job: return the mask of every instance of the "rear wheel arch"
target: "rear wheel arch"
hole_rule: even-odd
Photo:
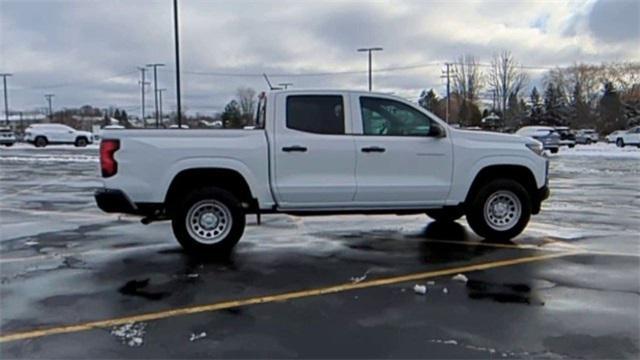
[[[257,202],[254,198],[250,187],[244,176],[235,170],[224,168],[195,168],[183,170],[174,177],[169,186],[165,198],[165,205],[169,213],[184,196],[195,189],[213,186],[227,191],[234,195],[240,201],[247,204],[249,209],[253,209],[257,206]]]

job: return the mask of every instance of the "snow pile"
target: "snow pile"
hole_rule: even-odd
[[[464,282],[464,283],[468,282],[468,278],[463,274],[458,274],[454,276],[453,275],[452,280],[455,281]]]
[[[140,347],[143,343],[143,338],[146,332],[145,329],[147,324],[143,323],[136,323],[132,322],[119,326],[113,327],[110,334],[118,338],[122,344],[125,344],[131,347]]]
[[[417,284],[413,287],[414,292],[417,294],[425,295],[427,291],[427,289],[425,285],[421,285]]]

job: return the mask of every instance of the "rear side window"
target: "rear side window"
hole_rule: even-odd
[[[344,117],[344,109],[342,96],[325,95],[306,95],[304,96],[288,96],[287,101],[286,120],[287,128],[307,132],[321,134],[345,134]]]

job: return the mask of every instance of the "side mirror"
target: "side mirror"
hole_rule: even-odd
[[[446,133],[444,129],[438,124],[434,122],[431,126],[429,130],[428,136],[430,137],[434,137],[439,138],[446,137]]]

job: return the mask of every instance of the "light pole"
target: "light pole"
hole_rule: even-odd
[[[176,85],[177,107],[177,116],[178,128],[181,129],[182,116],[181,113],[181,96],[180,73],[180,66],[179,43],[179,23],[178,4],[178,0],[173,0],[174,20],[174,27],[175,49],[176,77]]]
[[[45,94],[45,97],[48,103],[49,113],[49,122],[51,122],[53,121],[52,102],[52,98],[56,95],[52,94]]]
[[[154,64],[149,64],[145,65],[148,67],[152,67],[153,68],[154,76],[154,90],[155,106],[156,128],[160,127],[159,126],[158,99],[157,77],[157,67],[164,66],[164,64],[158,63],[152,63]]]
[[[138,67],[138,68],[141,72],[141,76],[142,80],[138,82],[141,86],[141,116],[143,124],[143,128],[146,128],[145,113],[145,98],[146,86],[150,84],[150,82],[145,81],[145,77],[147,69],[144,67]]]
[[[372,52],[375,51],[381,51],[384,49],[380,47],[372,47],[370,48],[360,48],[356,50],[359,52],[368,52],[368,80],[369,90],[371,93],[372,89]]]
[[[158,89],[159,105],[159,115],[161,123],[163,122],[163,106],[162,97],[162,93],[168,89]]]
[[[3,77],[4,97],[4,102],[5,118],[6,124],[8,127],[9,123],[8,102],[7,83],[7,77],[9,77],[13,75],[9,73],[1,73],[0,76]]]

